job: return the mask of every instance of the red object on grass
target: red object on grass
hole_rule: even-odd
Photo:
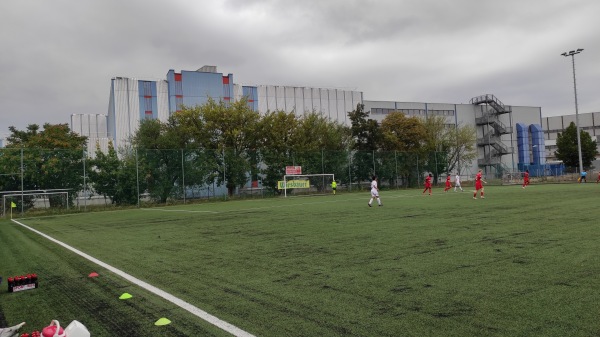
[[[91,278],[95,277],[98,277],[99,275],[98,273],[94,272],[91,273],[87,276]]]
[[[54,320],[53,320],[49,326],[45,327],[42,331],[42,336],[45,337],[65,337],[64,330],[60,325],[58,321]],[[58,328],[58,332],[57,334],[57,330]]]

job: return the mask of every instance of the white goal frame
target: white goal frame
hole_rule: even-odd
[[[6,214],[6,204],[7,198],[17,199],[19,199],[14,197],[28,196],[43,196],[58,195],[60,194],[65,195],[66,199],[66,205],[67,211],[69,208],[69,192],[67,191],[59,191],[55,192],[46,192],[24,193],[19,193],[3,194],[2,197],[2,216],[4,217]]]
[[[284,175],[283,179],[284,185],[284,197],[287,197],[287,184],[288,178],[292,178],[288,180],[293,180],[293,178],[311,177],[314,177],[321,176],[324,178],[328,176],[331,176],[332,180],[330,181],[335,181],[335,175],[333,174],[299,174],[295,175]]]

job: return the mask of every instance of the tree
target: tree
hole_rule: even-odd
[[[468,125],[460,126],[462,125],[457,125],[455,129],[451,134],[450,141],[450,145],[447,151],[448,165],[448,172],[456,171],[461,172],[462,168],[470,163],[477,158],[476,137],[476,130],[474,126]]]
[[[30,124],[25,131],[17,130],[14,126],[9,127],[11,134],[7,139],[6,149],[0,159],[0,166],[9,172],[21,172],[21,158],[23,163],[23,183],[21,187],[21,177],[16,175],[3,176],[1,185],[7,190],[36,190],[65,189],[70,192],[68,203],[72,204],[77,192],[82,191],[83,181],[83,151],[86,147],[87,137],[80,136],[72,132],[67,124],[53,124],[45,123],[41,132],[38,124]],[[52,207],[65,206],[63,197],[51,196],[49,200]]]
[[[259,123],[260,117],[259,113],[251,109],[244,98],[233,103],[218,102],[210,99],[207,103],[200,107],[202,116],[209,134],[205,147],[216,150],[215,158],[219,163],[217,181],[220,185],[225,183],[229,196],[233,195],[235,188],[247,184],[249,173],[251,177],[258,175],[258,165],[259,159],[256,155],[257,151]]]
[[[145,185],[143,181],[139,182],[136,175],[136,161],[131,151],[122,154],[122,159],[119,158],[112,142],[109,142],[107,155],[101,151],[98,143],[96,146],[95,157],[89,161],[93,169],[89,171],[90,181],[95,192],[105,197],[110,199],[112,204],[121,205],[135,205],[138,201],[138,183],[141,191],[145,191]]]
[[[133,143],[137,148],[138,163],[140,175],[145,182],[149,194],[152,199],[161,203],[165,203],[170,197],[176,197],[181,195],[182,191],[182,144],[182,135],[177,132],[178,130],[168,123],[163,123],[159,120],[147,119],[141,121],[139,128],[133,138]]]
[[[422,121],[417,117],[408,117],[404,114],[400,112],[392,112],[385,117],[381,124],[382,141],[380,144],[380,148],[387,151],[414,152],[420,152],[425,144],[425,142],[427,131]]]
[[[423,155],[427,158],[425,166],[426,170],[433,173],[433,181],[437,182],[440,174],[447,172],[448,164],[447,152],[451,144],[451,134],[454,128],[454,126],[449,127],[446,122],[446,118],[442,116],[437,116],[433,115],[425,118],[423,122],[426,132],[426,136],[424,139]]]
[[[557,146],[555,153],[557,159],[562,160],[566,167],[577,168],[579,167],[579,158],[577,140],[577,127],[572,121],[569,126],[562,133],[558,133],[556,144]],[[585,168],[590,167],[592,162],[597,154],[597,142],[592,140],[591,136],[586,132],[580,129],[580,134],[581,150],[583,167]]]
[[[354,111],[347,113],[351,122],[351,135],[353,139],[353,144],[351,148],[354,152],[352,158],[352,172],[355,179],[362,180],[370,180],[371,176],[375,173],[373,165],[374,158],[374,154],[381,142],[380,126],[378,122],[369,118],[369,112],[364,110],[364,104],[359,103]]]
[[[391,181],[395,181],[395,177],[400,176],[406,184],[418,182],[418,176],[419,172],[415,169],[415,165],[421,169],[423,161],[423,148],[425,144],[426,134],[426,129],[421,119],[417,117],[409,117],[400,112],[392,112],[385,117],[381,124],[381,128],[382,138],[380,144],[381,149],[388,152],[387,159],[381,163],[384,173]],[[397,161],[397,152],[401,153],[402,157],[408,160],[399,161],[397,167],[391,167],[389,163]],[[394,161],[390,160],[394,154]]]
[[[347,167],[347,151],[351,145],[352,140],[349,129],[336,122],[334,122],[314,111],[303,116],[300,120],[292,141],[294,148],[294,160],[296,165],[302,166],[303,173],[308,174],[314,174],[339,172],[341,167]],[[321,185],[316,186],[320,189],[325,187]]]
[[[183,165],[184,176],[181,182],[188,186],[193,187],[213,184],[217,177],[220,176],[217,172],[220,166],[217,160],[221,151],[217,151],[215,147],[211,142],[211,131],[207,126],[202,106],[196,106],[194,107],[182,107],[180,111],[172,115],[169,119],[169,128],[171,132],[176,134],[178,141],[182,149],[184,158]]]
[[[108,145],[108,154],[103,153],[98,142],[96,145],[95,157],[89,160],[92,169],[88,172],[89,180],[94,191],[106,198],[110,198],[112,203],[117,203],[116,192],[118,181],[117,176],[120,164],[117,155],[111,140]]]
[[[433,172],[436,180],[438,175],[444,173],[450,173],[456,169],[460,172],[461,166],[474,160],[477,156],[476,147],[476,129],[472,126],[457,126],[447,123],[446,117],[440,116],[429,116],[424,122],[427,135],[425,139],[425,151],[430,153],[430,159],[428,162],[428,167],[429,171]]]
[[[263,180],[263,186],[274,192],[278,192],[277,187],[277,182],[282,178],[285,173],[285,167],[293,164],[293,142],[299,121],[294,113],[287,113],[283,111],[269,112],[261,118],[258,129],[258,146],[260,147],[261,157],[263,161],[264,167],[261,172],[264,175]]]

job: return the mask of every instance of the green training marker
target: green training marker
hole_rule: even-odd
[[[124,300],[129,299],[133,297],[131,294],[127,293],[123,293],[119,298],[119,299]]]
[[[156,327],[157,326],[161,326],[170,324],[172,322],[169,319],[165,318],[161,318],[155,322]]]

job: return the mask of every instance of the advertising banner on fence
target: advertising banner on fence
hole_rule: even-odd
[[[308,180],[291,180],[287,181],[287,187],[284,181],[278,181],[278,189],[280,190],[284,189],[303,188],[310,188],[310,181]]]
[[[301,175],[302,173],[302,171],[301,166],[286,166],[286,175]]]

